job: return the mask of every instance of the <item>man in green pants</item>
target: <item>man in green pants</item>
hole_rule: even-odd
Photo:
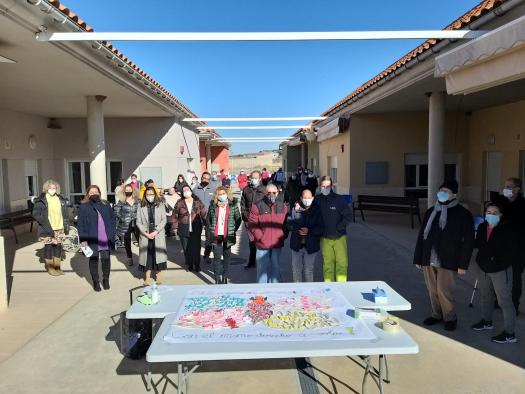
[[[351,212],[349,207],[343,197],[335,193],[332,189],[332,179],[328,176],[324,176],[321,180],[321,194],[315,198],[321,209],[324,222],[324,231],[321,240],[321,248],[323,259],[323,273],[325,282],[343,282],[347,281],[348,264],[348,257],[346,233],[346,228],[351,219]]]

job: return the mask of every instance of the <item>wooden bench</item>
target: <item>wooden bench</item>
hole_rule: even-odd
[[[30,230],[32,233],[34,220],[32,216],[32,209],[24,209],[26,210],[15,211],[3,214],[0,215],[0,229],[8,229],[13,231],[14,237],[17,244],[18,244],[18,238],[16,233],[15,226],[22,224],[30,223],[31,225]]]
[[[421,226],[421,218],[419,208],[419,202],[417,198],[411,197],[380,196],[358,195],[357,201],[352,203],[353,215],[353,219],[355,223],[356,211],[360,211],[362,220],[365,221],[364,210],[397,213],[407,213],[410,215],[411,223],[411,227],[414,228],[414,215],[417,217]]]

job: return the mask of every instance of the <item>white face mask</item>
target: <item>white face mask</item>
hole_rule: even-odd
[[[52,196],[54,196],[56,193],[56,189],[48,189],[48,194]]]
[[[146,199],[149,203],[153,203],[155,200],[155,196],[149,195],[147,197],[146,195]]]
[[[313,202],[313,198],[311,199],[302,199],[302,202],[305,207],[310,207]]]
[[[190,191],[185,191],[183,194],[184,198],[190,198],[192,196],[192,192]]]
[[[510,188],[504,188],[502,192],[503,196],[507,198],[511,198],[513,195],[513,190]]]

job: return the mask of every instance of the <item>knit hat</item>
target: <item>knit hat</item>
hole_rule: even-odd
[[[458,182],[455,180],[447,180],[440,186],[440,190],[442,188],[446,188],[452,191],[452,193],[457,194],[459,189]]]

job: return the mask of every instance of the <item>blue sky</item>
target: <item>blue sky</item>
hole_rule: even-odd
[[[310,42],[222,43],[190,42],[114,42],[115,46],[158,81],[193,111],[203,117],[235,117],[310,116],[319,114],[364,82],[378,73],[421,42],[417,40],[394,41]],[[221,0],[88,0],[64,0],[65,4],[97,31],[323,31],[440,29],[477,4],[479,0],[436,0],[432,1],[410,0],[370,0],[365,2],[352,0]],[[228,137],[289,135],[293,130],[273,131],[220,131],[223,136]],[[233,143],[232,154],[276,148],[277,143]]]

